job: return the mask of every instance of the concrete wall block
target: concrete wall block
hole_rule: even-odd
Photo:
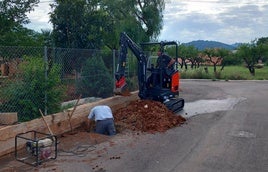
[[[4,113],[0,113],[0,124],[6,125],[10,125],[14,124],[18,122],[18,119],[17,112],[2,112]]]

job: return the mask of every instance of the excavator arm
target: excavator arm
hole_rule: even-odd
[[[130,49],[136,57],[138,61],[138,71],[139,91],[139,96],[143,99],[146,95],[146,76],[147,58],[140,47],[134,42],[133,42],[125,32],[122,32],[120,36],[120,49],[119,60],[117,68],[117,73],[116,71],[115,76],[116,80],[114,93],[118,95],[128,95],[129,91],[127,85],[125,75],[126,59],[127,57],[128,49]]]

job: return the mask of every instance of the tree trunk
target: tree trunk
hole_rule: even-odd
[[[216,73],[216,64],[213,64],[214,68],[214,73]]]
[[[185,61],[184,60],[185,69],[186,71],[188,67]]]
[[[225,65],[224,63],[221,68],[221,71],[224,69]]]
[[[181,68],[183,68],[183,58],[181,63],[179,63]]]
[[[251,75],[254,76],[255,76],[255,70],[254,66],[249,66],[248,68],[250,72]]]
[[[204,69],[206,74],[208,74],[208,68],[207,65]]]
[[[195,68],[194,67],[194,63],[192,61],[191,65],[191,69]]]
[[[187,65],[184,58],[183,60],[182,58],[182,69],[184,64],[185,68],[186,71],[187,69]]]

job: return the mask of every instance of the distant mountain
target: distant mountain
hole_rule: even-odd
[[[235,45],[230,45],[223,43],[215,41],[199,40],[195,41],[194,41],[187,43],[182,43],[187,46],[191,46],[191,45],[195,47],[199,50],[203,50],[207,48],[224,48],[230,50],[234,50],[236,48],[239,43],[233,44]]]
[[[236,43],[234,44],[231,45],[236,48],[243,44],[244,43]]]

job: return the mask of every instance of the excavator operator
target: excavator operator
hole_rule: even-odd
[[[173,73],[174,69],[175,60],[169,56],[163,53],[159,50],[157,53],[158,57],[156,65],[156,69],[157,68],[164,72],[163,73],[162,77],[166,78],[165,77],[166,75],[170,75],[169,76]],[[158,73],[152,73],[152,75],[148,78],[148,82],[147,87],[152,87],[157,85],[160,84],[160,74]],[[164,83],[163,87],[165,85]]]
[[[158,57],[157,62],[157,67],[162,69],[165,68],[172,68],[174,63],[175,63],[175,60],[169,56],[165,54],[160,51],[157,52]]]

